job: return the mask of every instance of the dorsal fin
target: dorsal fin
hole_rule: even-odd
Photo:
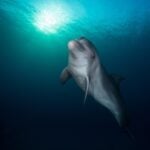
[[[120,85],[120,82],[124,80],[125,80],[125,78],[119,75],[113,74],[110,75],[111,77],[117,85]]]

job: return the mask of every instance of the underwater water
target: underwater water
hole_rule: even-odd
[[[82,149],[91,150],[122,150],[139,149],[146,150],[150,149],[150,91],[150,0],[128,0],[124,1],[118,0],[75,0],[32,0],[28,1],[22,0],[0,0],[0,134],[1,140],[0,149],[17,150],[51,150],[55,149],[72,150]],[[136,141],[135,143],[122,131],[113,117],[110,113],[89,96],[84,106],[83,103],[84,94],[72,79],[62,87],[59,81],[60,73],[67,64],[68,55],[67,44],[69,40],[80,37],[84,36],[91,40],[97,48],[103,63],[108,72],[122,75],[125,79],[121,85],[121,91],[132,121],[130,127]]]

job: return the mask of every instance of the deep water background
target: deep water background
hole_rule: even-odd
[[[0,136],[1,140],[0,149],[13,150],[51,150],[55,149],[68,150],[126,150],[136,149],[149,150],[150,148],[150,67],[150,0],[125,0],[127,1],[115,0],[108,1],[104,0],[96,0],[92,1],[88,0],[66,0],[56,1],[59,3],[66,3],[72,10],[72,18],[71,22],[62,27],[58,33],[54,34],[45,34],[38,30],[33,24],[34,16],[40,9],[40,5],[48,3],[53,1],[32,0],[30,1],[20,0],[0,0]],[[120,74],[126,78],[121,85],[121,90],[130,115],[132,122],[130,127],[136,139],[135,143],[121,130],[112,115],[89,96],[85,105],[83,105],[83,100],[84,94],[78,87],[72,79],[66,85],[62,86],[59,81],[60,73],[67,64],[67,42],[72,39],[85,36],[91,40],[96,46],[99,52],[104,65],[109,72]]]

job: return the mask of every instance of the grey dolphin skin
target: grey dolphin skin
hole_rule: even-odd
[[[68,66],[63,70],[61,74],[60,79],[63,84],[72,77],[83,91],[85,91],[85,96],[84,100],[85,102],[88,94],[92,96],[95,100],[109,110],[113,115],[114,116],[121,127],[127,127],[128,125],[128,119],[126,111],[119,88],[119,85],[123,78],[117,75],[112,75],[107,72],[104,68],[100,59],[96,51],[96,48],[93,43],[84,37],[82,37],[79,39],[73,40],[68,43],[69,55]]]

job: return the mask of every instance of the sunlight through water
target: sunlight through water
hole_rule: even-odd
[[[58,32],[59,29],[68,23],[71,19],[71,14],[70,14],[68,9],[67,6],[61,5],[57,6],[59,5],[52,4],[48,6],[44,8],[43,8],[38,12],[35,14],[35,16],[33,24],[41,31],[47,34],[51,33],[55,33]]]

